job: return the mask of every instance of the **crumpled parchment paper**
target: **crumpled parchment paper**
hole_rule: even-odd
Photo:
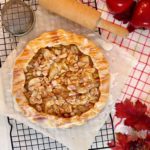
[[[17,48],[8,56],[5,63],[4,63],[0,72],[0,110],[0,114],[11,117],[31,127],[56,140],[60,142],[66,146],[71,150],[87,150],[95,139],[93,138],[97,135],[98,131],[103,125],[107,119],[109,114],[111,111],[117,98],[120,94],[122,88],[127,78],[129,73],[135,64],[136,63],[135,59],[126,52],[124,51],[126,50],[115,45],[102,40],[98,34],[88,30],[65,19],[55,15],[49,13],[41,8],[38,9],[35,14],[36,18],[36,22],[33,30],[29,34],[25,36],[20,38]],[[106,106],[99,115],[95,118],[88,121],[85,125],[73,127],[68,129],[47,129],[43,128],[41,124],[34,124],[28,121],[17,109],[17,104],[15,104],[15,101],[12,96],[11,90],[12,74],[14,62],[17,55],[21,52],[28,41],[36,37],[42,33],[48,31],[54,30],[60,28],[74,32],[78,34],[83,34],[88,38],[92,40],[100,47],[104,48],[103,52],[105,56],[109,62],[110,66],[111,79],[110,92],[110,97],[108,102]]]

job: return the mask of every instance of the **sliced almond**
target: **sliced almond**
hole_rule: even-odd
[[[83,94],[88,92],[88,89],[85,87],[79,87],[78,86],[77,91],[79,94]]]
[[[54,76],[58,74],[59,71],[58,68],[53,65],[52,66],[50,69],[49,74],[49,80],[51,81],[54,77]]]

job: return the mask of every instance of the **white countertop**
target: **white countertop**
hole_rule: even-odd
[[[10,126],[9,125],[6,117],[0,116],[0,150],[11,150],[11,146],[10,135],[9,136],[10,130]]]

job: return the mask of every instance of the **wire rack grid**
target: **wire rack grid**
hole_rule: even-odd
[[[16,121],[16,120],[9,118],[8,117],[8,122],[10,125],[10,135],[12,147],[13,150],[61,150],[67,150],[69,149],[56,141],[44,136],[43,134],[39,133],[33,129],[29,127],[28,127],[21,123]],[[99,130],[99,132],[95,138],[95,140],[92,145],[90,150],[99,149],[103,149],[108,148],[108,147],[107,143],[111,141],[115,141],[114,131],[113,122],[111,115],[107,121],[104,125],[102,129]],[[4,28],[0,27],[0,57],[1,63],[3,63],[9,54],[14,48],[17,44],[17,38],[9,34]],[[36,0],[24,0],[27,4],[31,6],[34,11],[38,10],[37,9],[38,1]],[[97,4],[95,0],[90,1],[86,0],[84,0],[83,3],[96,7],[96,3]],[[3,6],[6,2],[6,0],[1,3],[1,9]]]
[[[12,149],[15,150],[68,150],[68,148],[59,143],[58,142],[47,137],[33,129],[24,125],[25,124],[20,123],[13,119],[8,118],[8,121],[11,127],[10,134],[12,145]],[[108,148],[108,147],[107,143],[113,140],[115,141],[114,132],[114,130],[111,114],[110,117],[104,125],[99,131],[92,145],[90,150],[95,150]]]

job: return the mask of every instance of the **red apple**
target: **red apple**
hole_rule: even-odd
[[[131,25],[135,27],[136,28],[145,28],[150,29],[150,0],[140,0],[137,5],[136,7],[131,21]]]
[[[135,0],[106,0],[107,5],[109,10],[113,13],[115,14],[119,14],[127,11],[132,5],[134,1]]]

